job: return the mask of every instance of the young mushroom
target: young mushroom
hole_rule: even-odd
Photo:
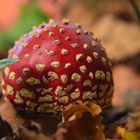
[[[80,26],[73,23],[66,19],[65,18],[62,22],[58,21],[53,21],[49,23],[45,23],[35,28],[29,33],[20,37],[13,48],[9,52],[9,58],[20,58],[20,61],[10,65],[4,70],[2,80],[2,89],[3,93],[10,101],[14,105],[17,110],[30,112],[31,113],[50,113],[61,114],[61,111],[72,104],[76,104],[94,102],[101,106],[102,109],[106,108],[110,106],[113,92],[113,82],[111,69],[109,60],[104,49],[98,40],[94,38],[92,34],[86,31]]]

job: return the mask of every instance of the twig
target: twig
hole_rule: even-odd
[[[129,0],[136,13],[138,20],[139,24],[140,22],[140,11],[135,1],[136,0]]]

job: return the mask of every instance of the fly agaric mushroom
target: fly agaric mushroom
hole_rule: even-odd
[[[35,28],[29,33],[20,37],[13,48],[9,52],[9,58],[19,58],[19,61],[9,66],[5,69],[3,73],[2,86],[2,90],[4,94],[16,108],[18,110],[33,112],[37,113],[61,113],[61,111],[67,107],[72,104],[76,104],[92,102],[96,103],[102,107],[102,109],[106,108],[110,106],[112,97],[113,89],[113,83],[112,74],[108,59],[105,50],[97,39],[95,39],[91,33],[85,30],[78,24],[74,24],[65,18],[62,22],[56,21],[52,21],[48,23],[44,23]]]

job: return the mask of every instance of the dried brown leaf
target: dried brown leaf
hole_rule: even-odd
[[[81,117],[82,113],[86,111],[90,112],[92,115],[93,116],[99,115],[101,113],[101,109],[98,105],[94,104],[90,104],[84,105],[85,104],[81,104],[79,105],[73,105],[68,108],[67,109],[63,111],[63,116],[65,121],[66,120],[70,119],[70,116],[75,115],[78,113],[77,117]],[[81,116],[78,116],[79,115]]]
[[[1,101],[0,112],[0,114],[3,120],[5,120],[10,124],[12,128],[14,133],[16,133],[18,129],[19,125],[22,125],[24,121],[19,115],[18,117],[18,115],[12,104],[6,99],[1,99],[4,101]]]
[[[35,131],[31,131],[24,127],[21,127],[19,130],[19,132],[20,140],[53,140],[53,139],[48,137],[41,133],[36,133]]]
[[[103,131],[104,126],[103,125],[101,121],[102,121],[102,117],[99,114],[101,113],[101,109],[98,105],[94,104],[88,104],[86,105],[83,104],[79,105],[74,105],[69,108],[63,112],[64,122],[64,128],[65,128],[69,131],[65,134],[66,140],[94,140],[96,139],[101,140],[105,140],[105,137]]]
[[[52,137],[53,138],[56,140],[66,140],[65,137],[66,132],[67,134],[67,130],[63,128],[59,128],[56,132]]]

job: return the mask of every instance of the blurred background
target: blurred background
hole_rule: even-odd
[[[0,59],[7,57],[7,53],[9,49],[13,46],[15,41],[17,40],[19,36],[30,31],[32,27],[39,24],[43,22],[47,22],[49,18],[61,20],[63,18],[68,18],[72,21],[82,23],[83,27],[93,32],[94,36],[100,39],[108,54],[112,62],[113,66],[113,72],[115,87],[115,91],[113,101],[113,105],[117,106],[122,105],[131,108],[129,107],[140,105],[140,48],[140,0],[9,0],[0,0]]]

